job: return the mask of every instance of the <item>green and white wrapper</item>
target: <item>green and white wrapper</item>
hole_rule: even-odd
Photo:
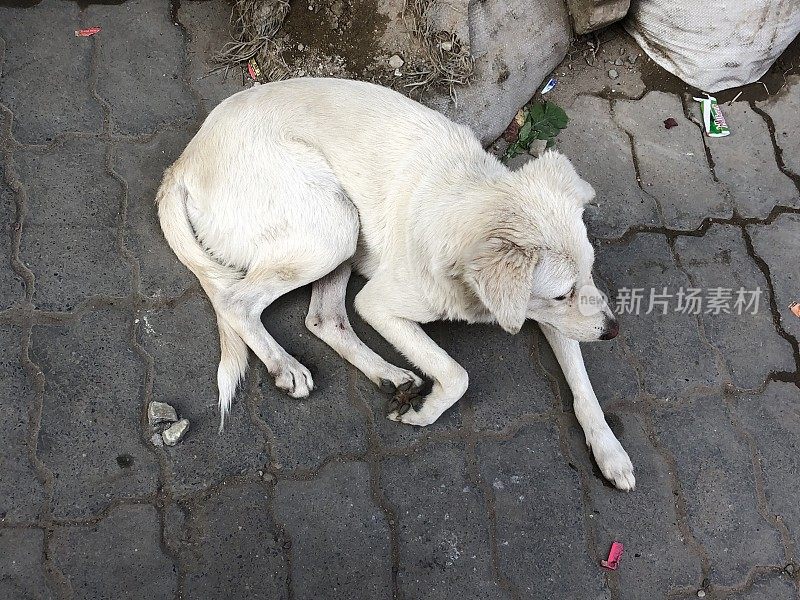
[[[709,96],[705,98],[695,98],[693,99],[701,103],[701,108],[704,126],[706,133],[709,137],[724,137],[730,135],[730,131],[720,108],[715,97]]]

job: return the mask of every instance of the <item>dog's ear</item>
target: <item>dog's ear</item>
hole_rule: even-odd
[[[530,161],[523,166],[522,172],[533,182],[550,182],[570,198],[575,200],[581,206],[588,204],[594,199],[596,194],[594,188],[579,176],[571,162],[566,156],[554,150],[548,150],[539,158]]]
[[[531,294],[533,273],[538,257],[536,252],[522,247],[502,237],[490,237],[477,245],[471,260],[466,264],[465,277],[482,303],[492,314],[503,329],[512,334],[519,332],[526,318],[527,306]]]

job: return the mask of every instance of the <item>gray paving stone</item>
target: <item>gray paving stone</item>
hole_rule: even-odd
[[[10,600],[25,600],[29,599],[48,600],[55,597],[48,588],[46,583],[44,566],[42,562],[44,554],[44,531],[37,529],[0,529],[0,597]]]
[[[800,110],[800,75],[792,75],[787,78],[787,85],[776,95],[762,102],[758,102],[757,106],[766,112],[774,122],[776,142],[783,152],[783,160],[787,168],[800,177],[800,143],[796,130],[796,116]]]
[[[144,367],[131,349],[128,316],[116,310],[104,309],[82,314],[80,318],[60,326],[35,326],[32,333],[31,358],[44,372],[45,386],[37,455],[52,472],[54,485],[52,507],[54,517],[62,519],[91,518],[114,502],[128,497],[140,497],[154,492],[157,485],[158,471],[155,458],[142,444],[140,422],[142,418],[141,388],[145,376]]]
[[[149,505],[129,505],[115,508],[106,518],[92,525],[57,528],[50,545],[50,554],[56,567],[65,575],[71,585],[75,598],[99,600],[109,598],[138,600],[144,598],[156,600],[173,598],[177,585],[177,570],[172,560],[161,549],[159,533],[159,516],[154,507]]]
[[[723,112],[732,132],[731,136],[723,138],[705,138],[711,152],[717,177],[730,193],[732,202],[738,214],[745,217],[766,218],[775,205],[800,206],[800,193],[791,179],[781,172],[777,165],[774,150],[766,122],[743,101],[723,106]]]
[[[742,388],[755,389],[763,383],[770,371],[794,371],[795,363],[791,345],[779,335],[774,326],[770,309],[767,283],[754,261],[748,256],[740,228],[714,225],[703,237],[679,237],[675,243],[675,249],[682,266],[690,276],[693,286],[703,289],[706,297],[715,289],[731,289],[730,314],[716,314],[713,306],[705,301],[701,317],[706,337],[720,352],[734,385]],[[758,289],[762,291],[757,314],[751,314],[752,310],[745,310],[749,296],[745,294],[740,315],[736,303],[739,289],[750,291]]]
[[[0,8],[0,36],[5,42],[5,62],[0,73],[0,101],[14,113],[13,134],[18,141],[27,144],[45,144],[64,132],[100,132],[103,124],[102,110],[90,92],[92,39],[74,37],[74,30],[80,28],[79,8],[76,4],[48,0],[29,8]]]
[[[613,122],[609,101],[593,96],[579,96],[567,110],[570,117],[569,126],[558,135],[557,147],[569,157],[579,174],[594,186],[596,197],[592,204],[586,207],[585,215],[590,234],[599,237],[615,238],[620,236],[629,228],[638,225],[662,225],[655,200],[639,187],[632,155],[630,138]]]
[[[14,159],[19,178],[27,191],[26,215],[20,250],[20,258],[33,272],[36,278],[34,304],[39,308],[50,310],[68,310],[93,295],[126,296],[130,287],[130,268],[119,252],[116,232],[122,191],[119,184],[106,169],[106,150],[104,145],[88,140],[73,139],[64,141],[45,152],[15,152]]]
[[[732,210],[722,186],[714,181],[708,165],[700,129],[685,117],[680,99],[676,96],[660,92],[648,92],[641,101],[616,101],[613,106],[614,119],[624,129],[633,136],[635,152],[644,189],[657,200],[667,227],[690,230],[698,227],[706,217],[730,217]],[[680,126],[667,130],[662,122],[669,117],[674,117]]]
[[[173,448],[164,447],[170,469],[173,491],[180,496],[198,491],[234,475],[256,472],[269,462],[264,435],[251,420],[247,404],[247,382],[242,386],[235,400],[223,434],[218,435],[219,417],[216,375],[219,358],[219,344],[216,323],[212,308],[205,298],[194,297],[173,308],[146,312],[141,317],[139,334],[143,347],[154,359],[153,399],[168,403],[176,409],[179,417],[189,419],[190,427],[187,436]]]
[[[528,322],[517,335],[510,335],[495,325],[477,325],[451,324],[451,354],[470,374],[469,387],[462,401],[470,402],[473,408],[475,427],[479,430],[501,430],[511,425],[520,417],[527,414],[548,412],[554,408],[555,398],[545,374],[541,372],[536,363],[532,345],[536,343],[538,331],[533,322]]]
[[[11,237],[16,211],[14,200],[11,190],[0,181],[0,289],[4,290],[0,296],[0,311],[8,308],[16,302],[24,299],[25,290],[23,281],[13,270],[11,264],[12,246]],[[0,159],[0,174],[3,169],[3,163]]]
[[[0,447],[3,451],[0,455],[0,523],[29,522],[36,521],[46,497],[43,486],[38,479],[29,457],[29,413],[34,399],[32,390],[20,362],[20,348],[21,332],[17,327],[0,326]]]
[[[660,294],[665,286],[668,293],[676,294],[679,289],[692,287],[688,278],[675,264],[665,237],[659,234],[639,234],[627,245],[602,245],[597,254],[596,269],[604,281],[608,282],[611,301],[616,310],[621,310],[620,291],[624,288],[630,290],[641,289],[643,297],[638,314],[618,314],[620,329],[619,342],[625,344],[639,367],[645,391],[657,397],[681,397],[695,390],[720,384],[722,380],[711,348],[701,340],[697,318],[692,315],[675,312],[677,305],[674,298],[670,301],[666,315],[656,303],[648,315],[651,288]],[[589,374],[596,366],[595,361],[588,360]]]
[[[768,267],[782,327],[796,339],[800,339],[800,320],[790,311],[789,306],[792,302],[800,301],[800,264],[796,261],[798,244],[800,244],[800,215],[788,214],[779,216],[771,225],[748,226],[756,255],[764,260]]]
[[[579,481],[576,473],[568,467],[567,460],[560,455],[558,435],[554,426],[547,424],[535,424],[526,427],[511,440],[479,444],[478,451],[481,476],[492,488],[495,503],[498,553],[501,572],[511,579],[523,598],[576,598],[589,599],[610,598],[610,592],[605,584],[602,569],[592,561],[587,551],[583,520],[583,506]]]
[[[772,574],[766,578],[758,580],[747,591],[735,593],[728,597],[734,600],[797,600],[797,591],[796,586],[789,577],[783,574],[776,575]]]
[[[96,36],[97,50],[97,76],[96,91],[110,104],[112,132],[132,135],[152,133],[167,123],[194,119],[196,107],[194,97],[184,84],[182,77],[184,42],[180,28],[169,21],[170,3],[165,0],[130,0],[121,5],[89,5],[85,10],[85,21],[102,23],[109,34]],[[131,93],[131,90],[146,90],[146,93]],[[116,31],[125,35],[112,35]]]
[[[754,440],[758,449],[765,485],[765,493],[770,512],[780,516],[788,528],[796,547],[800,546],[800,507],[797,501],[797,475],[800,470],[800,415],[797,410],[797,388],[790,383],[772,382],[760,396],[743,396],[736,399],[733,411],[745,430]]]
[[[288,598],[287,581],[288,570],[283,547],[285,540],[280,537],[270,519],[266,487],[256,484],[248,484],[241,486],[226,486],[192,510],[188,525],[189,537],[188,542],[198,559],[187,572],[183,588],[185,598],[253,600],[267,598],[278,600]]]
[[[176,160],[190,139],[192,134],[182,131],[166,130],[159,133],[146,143],[119,143],[115,148],[112,162],[114,170],[127,182],[128,190],[125,235],[126,246],[138,259],[141,277],[141,292],[155,298],[179,296],[189,285],[197,284],[194,275],[182,265],[168,245],[160,228],[155,197],[165,169]]]
[[[16,171],[26,191],[27,199],[25,226],[62,226],[73,225],[88,228],[117,227],[122,191],[120,185],[106,169],[106,145],[96,140],[86,139],[66,139],[43,151],[15,151],[13,157]]]
[[[619,598],[626,600],[650,600],[654,598],[666,598],[671,588],[696,585],[702,580],[699,556],[685,540],[678,525],[672,486],[673,477],[668,466],[649,440],[640,417],[625,413],[607,413],[606,417],[633,461],[637,486],[633,493],[621,493],[602,479],[597,468],[592,468],[583,432],[576,423],[570,430],[573,457],[578,461],[580,468],[588,472],[594,471],[594,477],[589,480],[589,493],[593,510],[591,520],[597,542],[596,554],[605,558],[613,541],[620,541],[625,545],[621,568],[617,571]]]
[[[328,464],[312,481],[279,481],[275,489],[274,506],[276,520],[284,524],[292,543],[291,584],[295,598],[319,598],[349,600],[353,598],[392,598],[389,534],[385,516],[375,503],[370,492],[370,475],[366,464],[358,462]]]
[[[275,387],[272,377],[266,373],[266,369],[253,358],[250,364],[257,365],[261,373],[259,415],[273,431],[272,459],[283,469],[316,468],[328,457],[334,454],[361,454],[366,451],[366,427],[367,417],[355,396],[355,370],[331,349],[307,330],[304,323],[310,296],[307,287],[279,299],[261,316],[266,328],[281,345],[311,371],[315,388],[307,399],[294,399]]]
[[[231,9],[227,4],[214,2],[190,2],[181,5],[178,14],[178,18],[188,32],[188,62],[187,71],[191,86],[197,91],[203,103],[203,112],[207,113],[224,99],[235,93],[244,89],[241,71],[237,69],[231,70],[227,76],[222,72],[212,72],[218,65],[213,62],[213,57],[231,38],[230,27]]]
[[[675,458],[678,476],[686,501],[689,524],[694,535],[706,550],[710,563],[710,580],[713,585],[733,586],[742,583],[753,566],[783,565],[784,555],[779,534],[758,512],[751,454],[747,445],[731,424],[727,408],[719,395],[698,398],[679,407],[663,407],[655,412],[654,421],[657,436]]]
[[[427,447],[406,457],[389,459],[382,463],[381,486],[384,494],[395,513],[399,539],[399,585],[405,597],[436,599],[467,598],[508,598],[508,594],[495,581],[491,566],[491,553],[486,509],[481,492],[469,481],[466,472],[464,444],[447,444]]]

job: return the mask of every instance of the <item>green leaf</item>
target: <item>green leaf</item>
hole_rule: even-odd
[[[546,148],[550,148],[554,146],[555,146],[555,140],[551,138],[547,140]]]
[[[531,134],[532,126],[531,121],[526,121],[523,125],[519,131],[518,137],[519,141],[524,142],[529,142],[529,138]]]
[[[552,103],[546,102],[544,110],[544,114],[548,122],[559,129],[562,129],[566,127],[569,119],[564,110],[560,107]]]

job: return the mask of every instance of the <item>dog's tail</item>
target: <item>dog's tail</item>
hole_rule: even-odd
[[[247,346],[216,305],[216,300],[219,290],[224,289],[240,278],[239,273],[234,269],[216,262],[203,248],[196,237],[186,211],[186,201],[188,192],[184,183],[175,176],[172,167],[166,172],[156,197],[161,227],[168,243],[181,262],[193,272],[208,295],[216,312],[220,341],[221,357],[217,375],[219,394],[220,424],[219,431],[223,432],[225,420],[238,386],[246,372],[248,361]]]

